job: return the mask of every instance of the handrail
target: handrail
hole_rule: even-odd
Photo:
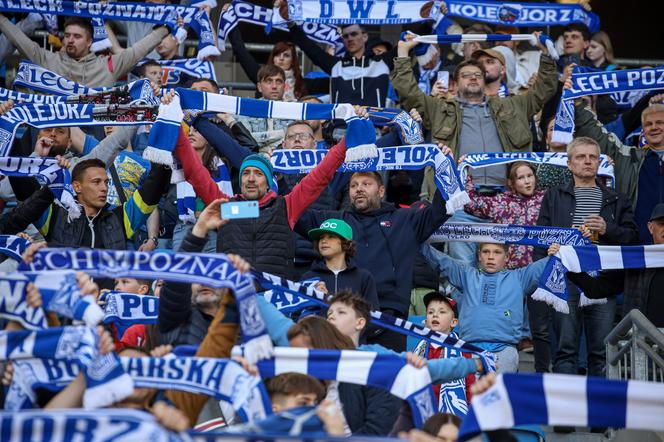
[[[664,349],[664,334],[657,329],[645,316],[641,311],[633,309],[629,312],[614,328],[605,338],[605,344],[607,344],[615,346],[620,340],[624,340],[633,325],[634,325],[656,344],[660,347]]]

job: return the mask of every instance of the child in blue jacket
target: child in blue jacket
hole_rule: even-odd
[[[498,372],[516,372],[518,368],[518,356],[517,345],[520,338],[524,312],[524,296],[528,296],[536,289],[537,283],[549,258],[539,260],[525,267],[513,270],[506,270],[507,257],[507,245],[501,244],[481,243],[478,252],[478,268],[466,264],[452,258],[428,245],[423,245],[421,249],[422,253],[432,267],[436,270],[461,292],[457,300],[459,313],[459,334],[460,338],[495,354]]]

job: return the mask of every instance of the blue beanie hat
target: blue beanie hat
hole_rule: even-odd
[[[242,185],[242,176],[243,170],[247,167],[253,167],[257,168],[262,171],[266,178],[268,188],[270,188],[272,184],[273,178],[273,170],[271,162],[264,156],[260,154],[253,154],[246,157],[243,161],[240,168],[239,173],[239,182],[240,188]]]

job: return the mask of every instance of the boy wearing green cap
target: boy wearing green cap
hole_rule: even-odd
[[[372,309],[379,309],[379,303],[374,279],[370,272],[363,268],[358,267],[354,261],[355,246],[352,240],[353,232],[349,224],[342,220],[332,218],[324,221],[319,228],[310,230],[308,234],[321,258],[313,262],[310,270],[303,275],[303,279],[317,279],[321,282],[315,286],[325,293],[333,294],[347,289],[359,294],[370,304]]]

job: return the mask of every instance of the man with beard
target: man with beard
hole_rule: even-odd
[[[477,50],[472,54],[472,58],[480,62],[484,68],[485,72],[485,93],[488,97],[501,96],[505,96],[500,90],[506,73],[505,58],[499,51],[493,49]]]

